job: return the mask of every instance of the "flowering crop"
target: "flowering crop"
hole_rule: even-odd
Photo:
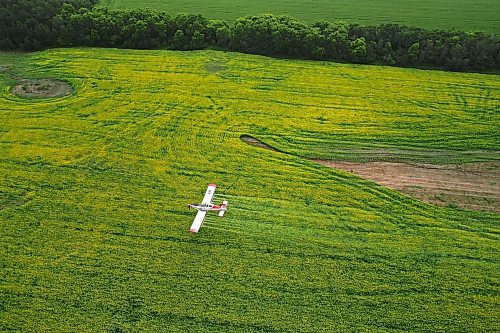
[[[499,215],[440,208],[428,205],[354,176],[310,162],[298,156],[351,160],[388,159],[439,163],[498,160],[498,138],[500,87],[498,76],[280,60],[212,51],[190,52],[60,49],[25,55],[0,55],[0,152],[0,330],[37,331],[139,331],[204,332],[227,331],[285,332],[378,331],[489,331],[498,324],[499,288]],[[27,100],[10,94],[13,77],[52,77],[69,81],[75,90],[71,96],[44,100]],[[209,217],[200,234],[192,235],[187,232],[194,216],[184,205],[201,199],[207,183],[218,183],[218,193],[229,197],[229,209],[224,218]],[[239,139],[242,134],[253,135],[285,153],[251,147]]]

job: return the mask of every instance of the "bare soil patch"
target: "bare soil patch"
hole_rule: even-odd
[[[275,151],[279,151],[274,148],[253,137],[248,135],[242,135],[243,136],[240,136],[241,141],[242,141],[253,146],[270,150]]]
[[[459,164],[443,164],[439,165],[418,163],[372,162],[340,162],[320,160],[312,160],[317,163],[356,174],[358,176],[375,182],[381,185],[403,193],[428,203],[444,206],[474,210],[500,212],[500,161]],[[247,144],[270,150],[278,151],[259,140],[248,135],[244,135],[239,138]]]
[[[72,94],[72,88],[70,84],[64,81],[57,80],[53,79],[21,79],[12,89],[12,93],[20,97],[27,98],[52,98],[66,96]]]
[[[10,70],[11,69],[11,65],[0,65],[0,72],[6,72]]]
[[[363,178],[371,180],[379,184],[406,194],[426,202],[443,206],[459,207],[465,209],[491,211],[500,213],[500,162],[493,162],[471,163],[456,165],[440,165],[379,162],[354,163],[350,162],[335,162],[318,160],[314,162],[353,173]]]
[[[222,63],[216,61],[212,61],[207,63],[204,65],[205,70],[210,73],[214,73],[225,70],[226,69],[226,65]]]
[[[19,206],[23,205],[29,202],[31,200],[27,198],[19,198],[8,202],[2,203],[0,203],[0,211],[7,208]]]

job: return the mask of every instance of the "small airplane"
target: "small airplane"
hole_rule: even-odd
[[[199,211],[198,212],[190,228],[189,232],[197,233],[201,227],[204,220],[205,216],[208,211],[219,211],[218,216],[222,217],[227,210],[228,201],[224,200],[220,206],[212,204],[211,201],[215,193],[216,184],[209,184],[207,190],[203,199],[202,203],[198,204],[192,203],[194,204],[188,204],[188,208],[193,208]]]

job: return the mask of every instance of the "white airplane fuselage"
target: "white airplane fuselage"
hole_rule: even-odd
[[[191,208],[195,209],[199,211],[223,211],[227,210],[225,206],[224,208],[224,205],[220,206],[212,204],[189,204],[188,207]]]

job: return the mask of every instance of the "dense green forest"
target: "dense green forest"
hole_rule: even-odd
[[[356,63],[439,68],[460,71],[500,70],[500,42],[495,34],[469,33],[458,31],[429,30],[393,24],[386,24],[378,26],[362,26],[355,23],[333,23],[321,21],[307,24],[287,16],[260,15],[241,18],[230,24],[220,20],[209,20],[200,15],[179,14],[174,17],[165,12],[148,9],[118,10],[94,7],[96,0],[34,0],[6,0],[0,7],[0,50],[37,50],[49,47],[68,46],[89,46],[148,49],[166,48],[176,50],[188,50],[213,48],[272,56],[337,61]]]

